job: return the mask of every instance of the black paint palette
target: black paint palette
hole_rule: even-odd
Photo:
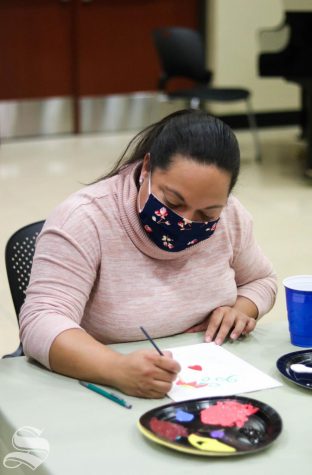
[[[245,397],[236,396],[204,398],[168,404],[149,411],[142,415],[137,426],[144,436],[157,443],[178,451],[203,456],[228,456],[249,454],[265,449],[278,437],[282,429],[282,421],[278,413],[270,406],[257,400]]]
[[[283,355],[277,360],[276,365],[281,374],[286,378],[292,382],[304,388],[312,390],[312,349],[307,349],[305,350],[298,351]],[[298,368],[300,371],[295,371],[294,368]],[[304,371],[304,368],[307,368],[307,372]]]

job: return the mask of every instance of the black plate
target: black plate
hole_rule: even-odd
[[[157,443],[182,452],[205,456],[225,456],[249,454],[264,449],[276,439],[282,430],[282,421],[278,413],[271,407],[257,400],[245,397],[235,396],[204,398],[168,404],[149,411],[142,415],[138,423],[139,428],[143,435]],[[229,407],[238,403],[243,410],[248,407],[258,411],[246,417],[246,421],[237,422],[231,426],[224,426],[217,420],[206,423],[202,422],[201,417],[202,411],[213,406],[220,405]],[[185,419],[185,413],[189,414],[188,418],[192,417],[192,420],[186,421],[180,418]],[[160,431],[158,425],[164,425]]]
[[[303,364],[312,367],[312,349],[307,349],[286,354],[281,357],[277,360],[276,365],[278,369],[283,376],[291,381],[296,384],[307,389],[312,389],[312,373],[302,373],[296,372],[291,369],[291,364]]]

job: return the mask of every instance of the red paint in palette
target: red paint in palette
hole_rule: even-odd
[[[234,400],[229,400],[225,401],[219,401],[214,405],[207,408],[201,411],[200,415],[202,423],[206,424],[215,425],[219,425],[225,427],[232,427],[236,425],[238,427],[243,427],[248,420],[248,416],[252,415],[259,411],[259,408],[254,407],[252,404],[242,404]]]
[[[163,437],[169,440],[174,441],[179,437],[188,437],[188,432],[186,428],[180,425],[171,422],[165,421],[160,420],[153,416],[149,423],[151,429],[157,436]]]

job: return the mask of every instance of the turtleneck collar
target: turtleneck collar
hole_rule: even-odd
[[[151,241],[142,226],[137,205],[138,190],[136,180],[141,163],[139,164],[129,165],[119,172],[119,178],[117,188],[117,202],[121,221],[128,236],[136,247],[144,254],[152,258],[162,260],[170,260],[187,259],[195,253],[205,249],[211,244],[211,240],[214,239],[214,235],[207,240],[199,242],[190,248],[174,253],[169,252],[161,249]]]

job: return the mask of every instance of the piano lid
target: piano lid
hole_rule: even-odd
[[[279,27],[269,29],[261,30],[259,33],[259,44],[261,54],[268,53],[276,53],[281,51],[286,48],[290,40],[291,32],[290,25],[282,23]]]
[[[285,20],[283,24],[273,29],[262,30],[259,35],[260,42],[259,69],[260,76],[277,77],[284,77],[288,79],[297,78],[312,78],[312,0],[284,0],[284,4],[287,9],[285,13]]]
[[[304,11],[309,12],[307,11],[312,11],[312,1],[310,0],[284,0],[282,1],[285,12],[286,11]]]

